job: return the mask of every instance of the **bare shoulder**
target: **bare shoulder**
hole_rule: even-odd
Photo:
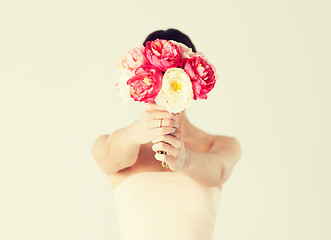
[[[240,144],[237,138],[233,136],[223,135],[214,135],[210,134],[211,140],[212,138],[213,145],[235,145],[240,146]]]
[[[241,154],[241,146],[238,140],[238,139],[233,136],[223,135],[218,135],[212,134],[195,127],[195,135],[199,140],[199,142],[203,142],[204,144],[208,145],[208,152],[211,153],[220,153],[225,154],[225,152],[228,152],[239,156],[237,157],[239,158]]]
[[[231,146],[235,147],[240,148],[240,144],[236,137],[224,135],[217,135],[209,133],[198,128],[196,128],[198,135],[207,141],[210,142],[211,147],[213,148],[226,147],[231,145]]]
[[[209,153],[232,152],[237,154],[240,155],[241,151],[241,146],[238,140],[238,139],[233,136],[225,135],[220,135],[212,134],[195,127],[195,135],[198,135],[199,138],[202,139],[209,144]]]
[[[241,145],[239,141],[236,137],[232,136],[220,135],[211,135],[212,140],[212,144],[209,152],[212,153],[231,154],[234,158],[238,160],[241,157],[242,151]]]

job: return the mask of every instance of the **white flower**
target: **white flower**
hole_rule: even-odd
[[[162,86],[160,91],[158,95],[154,101],[159,105],[165,106],[169,112],[176,113],[180,112],[190,105],[193,100],[193,93],[192,84],[189,76],[183,69],[179,68],[169,68],[165,73],[162,80]]]

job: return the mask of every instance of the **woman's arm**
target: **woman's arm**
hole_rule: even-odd
[[[168,112],[162,107],[152,103],[148,103],[140,117],[133,123],[129,126],[118,130],[109,135],[103,135],[96,139],[92,148],[92,154],[98,164],[99,164],[103,171],[109,174],[118,172],[122,169],[132,166],[136,163],[141,144],[146,144],[156,137],[161,135],[173,133],[176,129],[177,125],[176,118],[173,114]],[[159,127],[161,119],[162,119],[165,126]]]
[[[189,176],[196,181],[203,185],[210,186],[216,186],[221,187],[224,182],[229,178],[233,168],[240,158],[241,156],[241,148],[239,142],[233,137],[224,137],[218,136],[211,147],[208,153],[203,153],[191,151],[185,148],[183,141],[182,134],[178,131],[172,135],[161,136],[151,141],[155,143],[152,148],[156,153],[154,157],[158,160],[167,162],[170,168],[175,171],[180,171]],[[164,155],[156,152],[161,151],[165,151],[170,154]]]
[[[200,153],[186,150],[186,167],[181,171],[192,178],[201,184],[209,186],[216,186],[221,187],[223,183],[227,181],[230,176],[233,169],[235,165],[241,157],[241,148],[239,142],[233,137],[218,137],[208,153]]]
[[[92,153],[94,158],[104,172],[109,173],[115,173],[122,169],[129,167],[135,164],[140,148],[141,144],[135,141],[132,135],[134,126],[134,124],[129,126],[118,130],[109,135],[103,135],[96,139],[93,145],[92,149]]]

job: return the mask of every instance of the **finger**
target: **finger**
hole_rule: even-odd
[[[162,154],[156,153],[155,155],[155,159],[160,161],[168,163],[168,164],[174,162],[175,160],[175,158],[173,156],[169,155]]]
[[[181,149],[183,145],[182,141],[178,140],[180,139],[175,139],[177,138],[171,135],[173,134],[169,134],[167,135],[162,135],[152,140],[152,142],[156,144],[156,143],[163,142],[171,145],[175,148],[177,149]]]
[[[180,130],[176,129],[176,131],[170,134],[172,135],[176,138],[178,139],[182,139],[182,134]]]
[[[176,120],[176,116],[172,113],[170,113],[166,111],[150,111],[149,114],[150,118],[155,119],[171,119]]]
[[[150,136],[151,138],[149,139],[153,139],[158,137],[162,135],[170,134],[175,132],[177,130],[173,127],[161,127],[159,128],[153,128],[152,127]]]
[[[161,123],[161,127],[173,127],[177,129],[179,127],[177,123],[174,119],[153,119],[155,120],[150,121],[150,128],[159,128]],[[160,121],[162,120],[162,122]]]
[[[168,134],[169,135],[173,136],[174,137],[178,140],[182,142],[183,142],[183,134],[179,131],[181,130],[175,129],[177,130],[172,133]]]
[[[173,119],[162,119],[162,126],[169,127],[177,127],[175,128],[179,127],[178,124],[175,119],[171,118]]]
[[[179,153],[179,150],[175,148],[171,145],[168,144],[164,142],[160,142],[156,144],[155,143],[152,147],[152,150],[157,153],[160,151],[164,151],[169,155],[174,156],[172,157],[177,158]]]
[[[155,159],[160,160],[158,161],[166,162],[169,156],[164,154],[156,153],[155,154]]]

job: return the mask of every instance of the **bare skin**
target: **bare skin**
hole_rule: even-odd
[[[237,140],[232,137],[216,135],[212,135],[204,132],[191,124],[186,116],[185,111],[175,114],[167,112],[165,108],[154,103],[148,103],[140,117],[128,127],[115,131],[109,135],[102,135],[95,142],[92,149],[92,153],[95,159],[102,169],[109,177],[113,190],[126,178],[131,175],[139,172],[154,171],[180,171],[192,178],[200,184],[208,186],[216,186],[220,188],[225,181],[229,178],[233,168],[241,156],[241,149]],[[161,161],[165,161],[169,164],[169,169],[162,167]],[[161,150],[167,152],[167,155],[157,153]],[[159,128],[160,123],[163,125]]]

